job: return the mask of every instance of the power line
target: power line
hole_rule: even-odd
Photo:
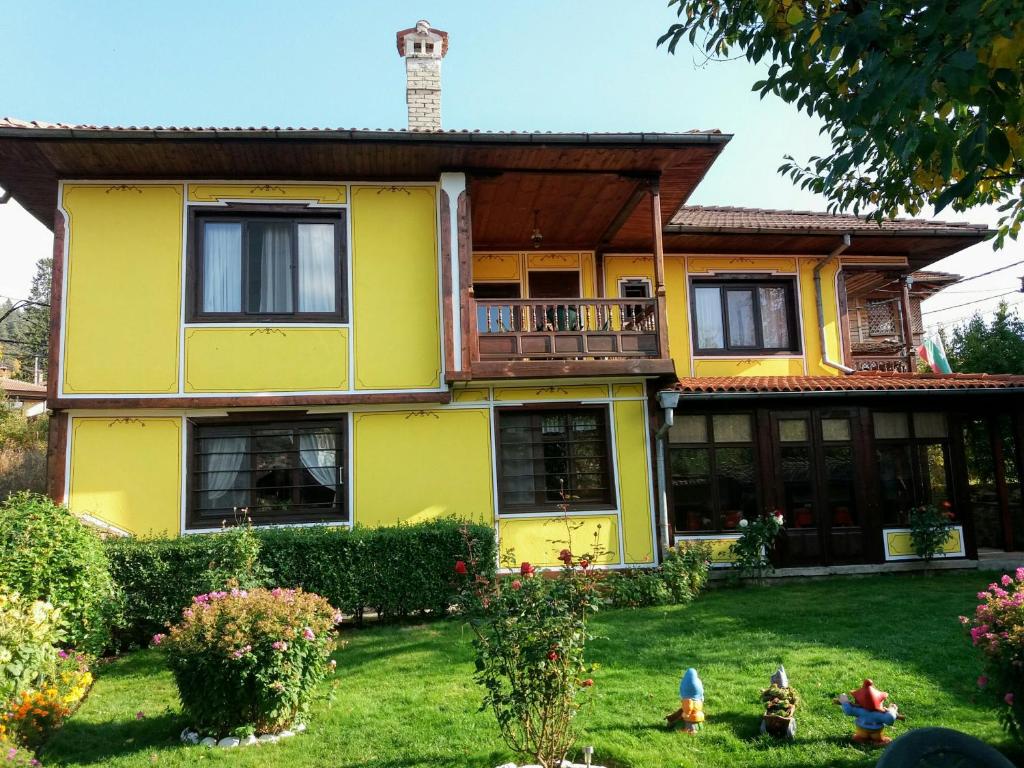
[[[922,315],[933,314],[972,305],[981,302],[1000,298],[1021,292],[1017,289],[994,296],[985,297],[971,301],[938,309],[930,310],[926,312],[922,312]]]

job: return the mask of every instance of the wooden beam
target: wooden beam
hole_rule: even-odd
[[[655,376],[674,375],[675,369],[672,360],[648,358],[644,359],[547,361],[474,361],[472,365],[472,379],[543,378],[552,377],[623,376],[648,375]]]
[[[64,256],[64,247],[66,235],[64,217],[59,210],[54,215],[54,230],[48,336],[47,395],[49,402],[56,399],[60,374],[60,339],[62,316],[62,299],[63,277],[65,271]]]
[[[454,336],[452,294],[451,241],[450,200],[446,190],[440,189],[440,228],[443,329],[443,336],[445,363],[445,371],[451,371],[455,370],[453,342]]]
[[[57,503],[64,503],[64,493],[66,480],[67,436],[68,415],[59,411],[51,414],[48,425],[46,484],[48,496]]]
[[[648,189],[650,193],[650,199],[652,223],[652,250],[654,258],[655,286],[655,297],[657,302],[658,320],[659,352],[662,359],[670,359],[670,352],[668,344],[668,330],[665,279],[662,218],[661,214],[660,183],[656,178],[648,182]]]
[[[913,334],[911,321],[910,286],[910,275],[902,274],[899,279],[900,290],[901,327],[903,339],[904,354],[906,358],[907,369],[908,373],[914,373],[916,369],[913,345]]]
[[[630,195],[614,218],[605,230],[599,239],[599,246],[603,246],[611,242],[615,235],[632,214],[643,198],[648,191],[648,184],[643,181],[639,181]]]
[[[463,345],[462,368],[468,369],[472,361],[479,358],[475,304],[473,289],[473,272],[472,207],[468,186],[459,196],[457,203],[458,251],[459,262],[461,315]]]
[[[449,392],[410,393],[396,393],[377,394],[276,395],[272,396],[215,396],[211,397],[177,396],[144,398],[128,396],[124,397],[93,397],[56,400],[49,404],[54,410],[81,409],[119,409],[216,408],[220,409],[237,407],[252,408],[262,408],[371,404],[433,403],[446,404],[452,400]]]

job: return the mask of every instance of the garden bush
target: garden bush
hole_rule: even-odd
[[[710,569],[711,547],[704,541],[687,541],[679,544],[667,552],[661,565],[657,568],[607,572],[601,584],[602,591],[612,606],[634,608],[688,602],[696,598],[706,585]]]
[[[299,588],[324,596],[330,603],[358,620],[370,609],[385,619],[444,612],[454,603],[456,592],[451,580],[451,562],[466,557],[467,536],[475,545],[486,573],[493,576],[496,551],[493,527],[444,519],[419,524],[379,528],[316,527],[263,529],[229,529],[223,532],[174,538],[108,540],[107,544],[113,575],[125,595],[124,614],[118,636],[120,646],[143,645],[150,637],[175,622],[194,595],[231,586],[251,587],[260,585]],[[256,562],[251,561],[253,544],[257,550]]]
[[[0,586],[0,708],[20,692],[30,688],[52,673],[57,661],[57,650],[55,646],[61,635],[59,628],[60,617],[58,610],[48,603],[29,600]]]
[[[734,558],[734,567],[730,571],[730,575],[739,578],[751,578],[760,580],[774,569],[770,559],[776,540],[783,529],[784,517],[781,511],[776,510],[773,514],[756,516],[751,520],[743,519],[739,521],[740,536],[733,544],[731,548]]]
[[[924,505],[911,509],[909,517],[911,541],[915,554],[929,565],[936,556],[941,553],[953,527],[953,515],[950,502],[945,501],[941,509],[933,505]]]
[[[59,608],[65,643],[82,651],[98,655],[108,646],[112,619],[117,608],[117,591],[110,575],[108,559],[101,539],[95,531],[84,524],[66,508],[39,494],[20,492],[0,503],[0,582],[27,598],[47,601]]]
[[[277,733],[303,721],[316,688],[329,670],[329,655],[336,646],[332,632],[342,616],[322,597],[299,590],[233,589],[196,596],[166,637],[158,634],[153,641],[166,649],[168,662],[176,682],[185,715],[197,730],[220,737],[230,734]]]
[[[23,749],[36,750],[51,736],[78,707],[91,687],[93,680],[85,655],[61,650],[54,669],[49,676],[33,687],[19,692],[5,708],[0,708],[0,734],[14,745]]]
[[[1000,721],[1009,733],[1020,743],[1024,743],[1024,568],[1018,568],[1013,576],[1005,575],[977,595],[979,601],[973,617],[960,617],[961,623],[968,627],[972,643],[983,655],[984,672],[978,679],[978,685],[998,708]]]

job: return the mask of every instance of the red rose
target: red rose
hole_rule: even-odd
[[[573,558],[573,556],[570,550],[566,548],[561,550],[557,558],[566,565],[570,564]]]
[[[554,661],[558,659],[558,654],[556,651],[552,651],[548,654],[547,658],[552,661]]]
[[[593,680],[588,678],[588,679],[583,680],[580,685],[584,688],[593,686]]]
[[[468,572],[466,564],[463,560],[456,561],[454,569],[456,574],[462,575],[466,575]]]
[[[535,571],[534,567],[528,562],[524,561],[521,565],[520,570],[521,575],[528,577],[532,576]]]
[[[518,579],[514,579],[510,585],[513,590],[520,590],[522,587],[522,582]]]
[[[579,563],[580,567],[585,570],[589,567],[590,563],[590,561],[586,559],[581,559]]]
[[[946,509],[951,509],[952,505],[950,501],[945,499],[942,503],[942,507]]]

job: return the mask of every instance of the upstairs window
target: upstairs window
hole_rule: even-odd
[[[198,214],[194,221],[193,289],[191,319],[197,321],[279,322],[283,321],[344,322],[346,317],[344,302],[344,224],[342,215],[263,215],[256,213],[238,215]]]
[[[738,354],[743,353],[768,354],[799,351],[793,282],[789,280],[771,281],[731,280],[727,281],[693,281],[692,288],[694,343],[698,354]]]
[[[246,509],[255,524],[274,524],[347,521],[344,485],[345,423],[339,419],[313,422],[273,422],[193,424],[189,528],[219,527],[223,521],[233,521],[236,510]]]

